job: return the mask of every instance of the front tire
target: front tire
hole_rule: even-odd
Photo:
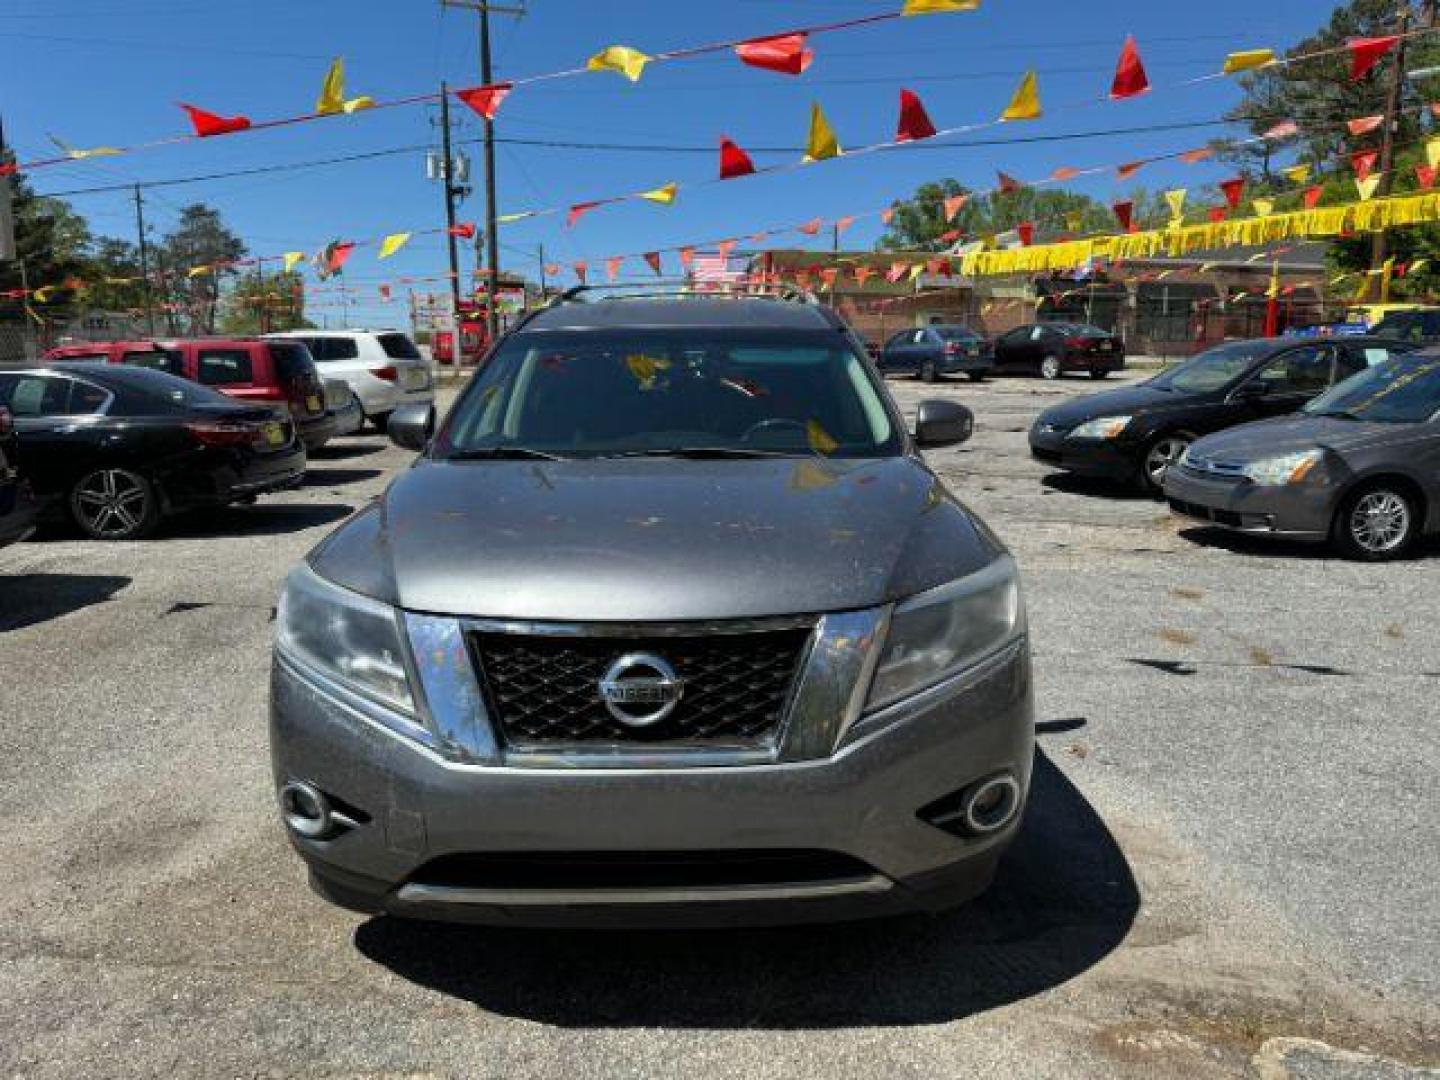
[[[974,383],[982,383],[985,379],[985,372],[981,371],[972,371],[967,373],[969,380]]]
[[[1109,373],[1109,369],[1103,368],[1092,368],[1089,373],[1091,378],[1095,380],[1103,380],[1107,378]]]
[[[1174,467],[1194,440],[1191,436],[1172,432],[1157,437],[1147,447],[1142,462],[1140,478],[1143,488],[1152,495],[1160,495],[1163,490],[1163,482],[1170,468]]]
[[[1050,381],[1058,380],[1063,372],[1063,365],[1060,356],[1049,355],[1042,359],[1040,367],[1040,374],[1045,380]]]
[[[1414,543],[1420,528],[1420,508],[1417,499],[1403,487],[1384,481],[1364,486],[1343,500],[1332,527],[1332,536],[1336,545],[1347,557],[1361,561],[1377,562],[1402,558]]]
[[[72,519],[85,535],[91,539],[107,541],[122,541],[143,539],[153,533],[160,520],[160,505],[157,491],[149,479],[139,473],[119,468],[106,468],[93,471],[80,479],[71,490],[69,506]]]
[[[377,433],[383,434],[387,432],[391,412],[387,412],[377,414],[367,417]]]
[[[926,383],[936,383],[939,379],[939,374],[934,360],[927,360],[922,363],[919,373],[920,380]]]

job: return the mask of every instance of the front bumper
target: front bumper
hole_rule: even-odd
[[[321,895],[356,910],[447,920],[523,925],[751,925],[851,918],[950,907],[984,890],[1022,815],[998,832],[980,837],[951,832],[918,817],[919,811],[996,773],[1010,773],[1026,795],[1033,751],[1033,706],[1028,645],[1022,640],[978,668],[901,704],[830,757],[768,764],[679,768],[583,768],[456,765],[366,720],[281,656],[273,667],[270,726],[276,787],[290,780],[306,780],[346,806],[355,825],[326,840],[290,836]],[[852,872],[794,880],[712,881],[701,887],[617,887],[614,881],[468,882],[437,874],[438,860],[516,856],[727,857],[735,853],[820,853],[853,867]]]
[[[312,452],[322,447],[336,434],[337,428],[336,414],[328,412],[317,416],[302,419],[297,418],[295,423],[298,434],[307,452]]]
[[[1257,485],[1243,478],[1202,477],[1183,467],[1169,470],[1164,483],[1164,493],[1173,512],[1182,516],[1238,532],[1306,540],[1323,540],[1329,534],[1334,508],[1328,488],[1307,483],[1278,487]]]
[[[1132,451],[1123,443],[1118,444],[1113,440],[1071,438],[1066,431],[1050,430],[1037,425],[1031,429],[1029,437],[1032,458],[1048,466],[1086,476],[1128,481],[1138,474],[1138,463]]]

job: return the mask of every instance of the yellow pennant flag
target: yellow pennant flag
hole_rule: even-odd
[[[1352,272],[1341,272],[1330,279],[1330,285],[1333,286],[1337,285],[1348,277],[1352,276]]]
[[[284,253],[283,260],[283,269],[286,274],[292,273],[297,265],[307,257],[304,252],[296,251],[292,251]]]
[[[678,183],[672,182],[655,189],[641,193],[640,198],[663,205],[670,205],[675,201],[678,191]]]
[[[35,302],[42,303],[46,303],[54,292],[58,290],[58,286],[44,286],[35,290],[32,294],[32,298]]]
[[[1272,213],[1274,209],[1274,201],[1271,199],[1256,199],[1252,201],[1252,206],[1257,216],[1264,217]]]
[[[1356,178],[1355,184],[1361,201],[1369,201],[1375,194],[1384,174],[1376,171],[1363,179]]]
[[[187,277],[192,278],[211,273],[213,269],[207,265],[191,267],[187,272]]]
[[[1274,62],[1276,58],[1273,49],[1264,48],[1233,52],[1228,55],[1224,63],[1223,74],[1229,75],[1244,71],[1251,70],[1268,65]]]
[[[805,161],[819,161],[839,156],[842,151],[835,134],[818,103],[812,105],[809,133]]]
[[[1291,167],[1284,170],[1285,177],[1296,184],[1304,184],[1308,182],[1312,173],[1312,166],[1309,164],[1300,164]]]
[[[316,102],[315,113],[322,115],[327,115],[339,113],[351,113],[374,106],[373,98],[366,96],[346,99],[344,86],[345,78],[343,57],[335,57],[325,77],[320,95]]]
[[[1187,189],[1175,189],[1164,192],[1164,198],[1171,212],[1172,221],[1179,222],[1184,217],[1184,206],[1187,195]]]
[[[378,258],[383,259],[391,257],[408,243],[412,236],[412,232],[401,232],[384,236],[379,251]]]
[[[1001,116],[1001,121],[1017,121],[1039,119],[1042,113],[1038,89],[1037,73],[1033,70],[1026,73],[1009,104]]]
[[[613,71],[623,75],[632,82],[639,82],[645,67],[652,58],[636,49],[626,46],[609,46],[587,60],[587,69],[594,71]]]
[[[83,160],[96,157],[113,156],[120,156],[123,152],[120,148],[108,146],[102,146],[90,148],[76,148],[52,135],[49,139],[68,157],[73,160]]]
[[[1431,138],[1426,143],[1425,150],[1427,162],[1431,168],[1440,167],[1440,138]]]
[[[526,219],[535,215],[535,211],[525,211],[501,215],[496,218],[498,224],[506,224],[515,222]]]
[[[1428,263],[1428,258],[1420,258],[1410,264],[1407,271],[1407,275],[1417,273],[1425,267]]]
[[[913,16],[977,10],[981,0],[905,0],[902,10],[902,16]]]
[[[812,450],[821,455],[831,455],[839,448],[839,442],[825,430],[818,420],[810,419],[806,424],[807,440]]]

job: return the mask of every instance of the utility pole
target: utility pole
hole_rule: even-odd
[[[1390,193],[1393,183],[1392,169],[1393,161],[1394,139],[1405,75],[1405,67],[1411,12],[1410,0],[1404,0],[1398,16],[1397,34],[1401,37],[1396,45],[1385,105],[1382,141],[1378,166],[1381,175],[1376,195],[1382,197]],[[1371,271],[1383,269],[1387,254],[1387,237],[1382,229],[1372,234]],[[1379,288],[1383,293],[1383,281]]]
[[[494,121],[482,117],[485,189],[485,229],[488,266],[485,277],[487,309],[487,329],[492,342],[499,336],[499,315],[496,301],[499,267],[496,174],[494,150]],[[525,7],[505,6],[480,0],[440,0],[442,7],[455,7],[476,11],[479,16],[479,48],[482,85],[489,86],[493,84],[492,54],[489,15],[493,12],[520,17],[525,14]]]
[[[455,171],[452,148],[448,84],[441,81],[442,173],[441,177],[445,203],[452,309],[455,321],[458,325],[460,305],[459,265],[457,239],[455,234],[456,220],[454,175]],[[458,333],[453,344],[458,366]]]
[[[153,295],[149,272],[148,244],[143,209],[143,201],[140,184],[136,184],[133,192],[136,214],[137,246],[139,255],[147,330],[148,334],[153,337],[155,333]]]
[[[542,242],[538,247],[539,272],[540,284],[540,301],[542,305],[546,302],[548,291],[547,279],[545,267],[545,250]]]
[[[264,334],[269,332],[269,309],[264,270],[264,256],[257,257],[257,280],[259,309],[257,313],[260,332]]]

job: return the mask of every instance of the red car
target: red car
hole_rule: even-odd
[[[302,343],[248,338],[208,338],[175,340],[86,343],[61,346],[45,354],[46,363],[85,361],[125,364],[156,369],[200,383],[244,402],[287,403],[306,451],[318,450],[337,432],[335,416],[327,412],[324,386],[307,348]]]

